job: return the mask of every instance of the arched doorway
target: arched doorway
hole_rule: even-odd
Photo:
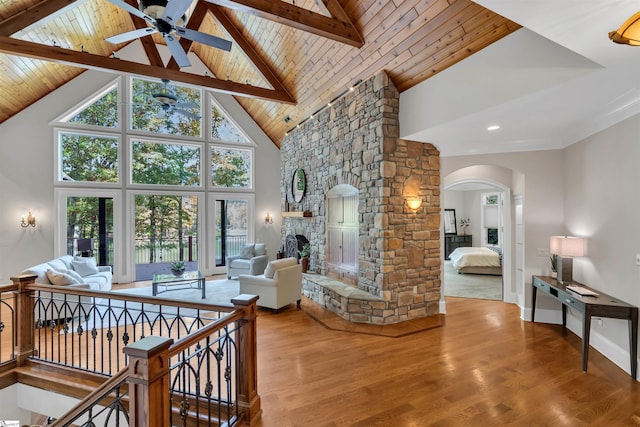
[[[516,303],[517,299],[514,276],[515,245],[513,195],[511,187],[513,180],[514,171],[494,165],[476,165],[457,170],[443,177],[443,195],[441,203],[443,209],[448,208],[446,195],[447,191],[457,186],[473,188],[480,194],[484,191],[489,192],[500,192],[502,201],[502,214],[500,219],[501,229],[501,241],[503,273],[502,278],[502,301]],[[480,223],[480,212],[477,212],[476,223],[476,239],[478,246],[488,239],[481,235],[478,227]],[[441,292],[441,312],[445,312],[444,292]],[[446,282],[443,262],[443,290],[446,289]],[[444,243],[444,228],[441,235]],[[444,246],[442,250],[444,255]]]

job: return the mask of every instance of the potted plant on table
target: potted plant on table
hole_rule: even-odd
[[[551,266],[552,270],[551,277],[553,278],[557,278],[557,254],[552,254],[550,257]]]
[[[183,274],[185,270],[185,265],[184,261],[177,261],[172,263],[170,268],[172,273],[176,276],[179,276]]]
[[[305,243],[302,248],[298,252],[300,256],[300,261],[302,268],[302,272],[305,273],[308,271],[309,263],[309,258],[311,250],[310,244],[309,243]]]

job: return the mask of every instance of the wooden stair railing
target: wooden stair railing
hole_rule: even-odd
[[[209,336],[217,333],[231,324],[235,324],[234,345],[236,349],[237,379],[235,386],[237,390],[235,404],[239,414],[235,421],[242,420],[250,425],[255,423],[260,417],[261,409],[260,397],[257,392],[257,370],[256,307],[257,295],[242,295],[232,298],[233,310],[223,317],[180,339],[174,344],[172,338],[149,336],[141,339],[123,348],[123,352],[128,358],[128,365],[94,391],[87,395],[72,411],[55,421],[52,426],[68,425],[80,413],[105,398],[116,387],[124,381],[129,383],[128,405],[129,409],[129,425],[134,427],[169,426],[173,408],[169,399],[170,379],[170,359]],[[41,287],[35,284],[35,275],[23,275],[11,277],[14,286],[16,311],[15,316],[15,366],[19,368],[27,364],[30,356],[34,355],[34,289]],[[158,406],[160,402],[165,402],[162,407]],[[150,409],[153,401],[153,410]]]

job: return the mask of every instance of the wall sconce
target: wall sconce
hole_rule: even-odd
[[[36,220],[31,211],[29,211],[27,216],[26,219],[24,215],[23,214],[21,221],[21,227],[23,228],[27,228],[28,226],[35,227],[36,225]]]
[[[558,255],[557,264],[557,280],[561,285],[565,282],[572,282],[573,258],[571,257],[584,256],[584,238],[565,236],[550,236],[550,253]]]
[[[406,202],[408,207],[413,210],[416,210],[420,208],[422,204],[422,200],[421,198],[417,196],[412,196],[414,197],[406,197]]]
[[[265,224],[273,224],[273,216],[269,213],[271,212],[267,212],[267,214],[265,216]]]

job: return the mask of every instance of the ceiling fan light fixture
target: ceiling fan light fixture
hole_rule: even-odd
[[[139,0],[139,8],[142,12],[156,20],[163,18],[166,6],[168,1],[166,0]],[[187,17],[185,13],[174,25],[182,26],[186,23]]]
[[[639,11],[625,21],[617,31],[611,31],[609,34],[609,38],[614,42],[620,44],[625,44],[633,46],[640,46],[640,11]]]

